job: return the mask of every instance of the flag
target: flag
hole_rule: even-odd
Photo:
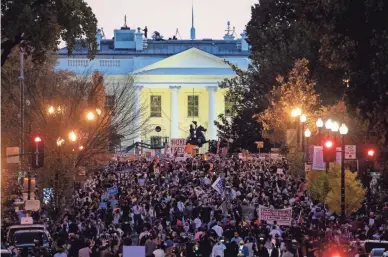
[[[214,183],[213,182],[212,188],[216,190],[219,194],[223,194],[224,186],[223,180],[219,177],[218,177]]]
[[[303,223],[302,211],[301,210],[298,218],[298,223],[301,224]]]

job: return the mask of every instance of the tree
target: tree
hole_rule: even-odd
[[[357,177],[357,173],[353,173],[347,169],[345,172],[345,211],[346,215],[350,215],[358,210],[362,207],[362,203],[365,197],[365,189],[363,189],[360,181]],[[325,201],[330,211],[337,214],[341,214],[341,180],[340,178],[341,174],[341,170],[339,165],[334,165],[330,168],[329,175],[330,173],[329,180],[330,191],[327,195]]]
[[[271,141],[280,143],[286,141],[286,131],[292,127],[295,128],[295,118],[291,118],[291,110],[294,108],[300,108],[307,117],[311,117],[316,110],[319,102],[319,98],[315,91],[315,82],[310,80],[309,77],[308,61],[305,59],[301,59],[296,61],[293,69],[289,73],[287,79],[279,75],[277,78],[278,86],[274,86],[273,88],[267,96],[269,106],[262,113],[255,115],[256,120],[261,123],[263,127],[263,136],[270,139]]]
[[[328,173],[321,171],[311,170],[307,175],[307,186],[306,184],[307,189],[311,195],[312,199],[321,203],[324,203],[327,196],[330,191],[329,178]]]
[[[16,46],[20,46],[28,55],[32,55],[34,61],[42,62],[47,58],[46,53],[52,51],[56,51],[61,39],[66,42],[69,56],[76,46],[76,39],[81,39],[82,44],[88,48],[88,57],[93,58],[96,53],[97,49],[96,35],[97,31],[97,20],[91,9],[84,0],[53,0],[55,1],[39,0],[34,1],[26,0],[13,1],[11,0],[5,0],[1,2],[1,23],[2,21],[1,35],[2,39],[1,44],[2,53],[1,60],[1,67],[5,64],[10,54]]]
[[[25,135],[26,141],[24,145],[28,146],[31,138],[37,134],[41,137],[45,145],[45,166],[38,173],[38,182],[41,187],[53,188],[56,214],[60,213],[71,193],[73,182],[78,170],[84,167],[90,167],[102,155],[106,156],[105,160],[109,160],[108,147],[112,137],[130,139],[146,126],[149,117],[144,116],[145,105],[138,109],[135,104],[137,96],[136,90],[133,86],[133,80],[130,76],[125,80],[108,87],[104,87],[102,74],[86,74],[82,76],[76,76],[69,72],[63,71],[55,72],[54,67],[55,60],[44,65],[36,64],[29,57],[26,61],[25,77],[26,85],[25,98],[29,100],[29,105],[25,107],[26,127]],[[19,100],[20,90],[14,85],[18,85],[17,76],[17,62],[18,56],[16,52],[2,69],[3,80],[1,98],[6,104],[2,106],[2,138],[8,139],[8,146],[18,145],[19,127],[14,125],[18,123]],[[26,155],[23,166],[27,167],[28,159]],[[107,91],[109,95],[109,101],[103,92]],[[27,147],[25,153],[32,152]],[[70,132],[74,132],[71,139]],[[138,118],[141,122],[135,122]]]
[[[248,40],[252,47],[252,63],[265,79],[253,85],[273,85],[275,77],[279,74],[284,76],[292,66],[295,59],[305,58],[309,60],[309,68],[311,72],[311,78],[317,82],[316,89],[321,98],[323,104],[331,104],[343,98],[345,92],[345,101],[351,112],[356,109],[361,118],[368,121],[369,131],[375,133],[383,144],[388,140],[387,102],[388,78],[388,17],[388,5],[385,0],[369,1],[323,1],[313,2],[306,0],[298,1],[264,0],[252,7],[252,16],[247,28]]]

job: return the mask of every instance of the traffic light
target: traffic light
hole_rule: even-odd
[[[375,156],[375,150],[374,149],[370,149],[367,151],[367,155],[368,159],[373,159]]]
[[[323,141],[323,156],[324,162],[330,163],[331,162],[335,162],[336,160],[336,146],[335,141],[328,139]]]
[[[36,169],[44,166],[44,143],[41,137],[39,136],[34,136],[31,143],[31,157],[32,155],[31,162],[31,167]]]

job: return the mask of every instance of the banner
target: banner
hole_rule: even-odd
[[[222,194],[224,189],[223,186],[223,181],[219,176],[213,184],[212,183],[212,188],[216,190],[219,194]]]
[[[312,171],[313,170],[320,170],[324,171],[325,169],[325,164],[323,160],[323,147],[321,146],[314,146],[313,157]]]
[[[267,207],[260,205],[257,209],[257,213],[260,221],[264,220],[265,221],[269,224],[273,224],[274,221],[276,221],[278,225],[282,225],[289,226],[291,225],[292,217],[292,208],[280,209],[275,209]]]
[[[180,138],[176,139],[171,139],[171,149],[170,147],[171,154],[175,155],[176,153],[179,156],[183,156],[185,152],[186,140],[183,138]]]

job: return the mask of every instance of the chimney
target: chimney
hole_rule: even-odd
[[[137,29],[137,32],[135,34],[135,41],[136,51],[143,51],[143,32],[142,34],[141,30],[139,26]]]
[[[248,51],[249,49],[249,45],[247,41],[247,35],[245,30],[240,34],[241,36],[241,51]]]
[[[97,50],[100,51],[101,47],[101,41],[103,36],[102,33],[101,29],[98,29],[96,35]]]

